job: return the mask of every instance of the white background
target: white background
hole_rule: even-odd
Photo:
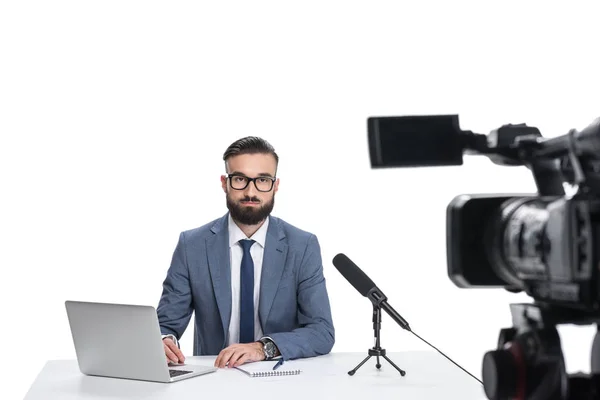
[[[527,169],[500,167],[483,158],[466,158],[464,167],[374,170],[369,167],[366,118],[374,115],[459,114],[462,128],[485,134],[505,123],[528,123],[550,137],[583,127],[598,116],[598,7],[593,2],[375,1],[306,1],[298,2],[253,2],[55,1],[3,2],[0,6],[0,262],[2,269],[1,330],[3,335],[2,398],[22,398],[47,359],[75,358],[64,307],[67,299],[156,305],[179,233],[224,215],[226,208],[218,177],[224,172],[222,153],[231,142],[245,135],[260,135],[272,143],[280,157],[280,184],[274,214],[319,236],[337,336],[334,351],[365,351],[372,346],[371,305],[340,276],[330,261],[339,251],[348,255],[374,280],[415,331],[479,377],[482,355],[495,346],[499,329],[510,325],[509,302],[529,301],[529,297],[500,290],[465,290],[456,288],[447,277],[445,258],[445,206],[458,193],[528,192],[536,190]],[[569,371],[588,370],[592,327],[561,327]],[[427,347],[383,315],[382,345],[390,351]],[[192,355],[191,327],[182,338],[185,354]]]

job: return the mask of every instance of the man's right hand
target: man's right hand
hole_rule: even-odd
[[[184,355],[178,347],[171,338],[166,338],[162,340],[167,361],[167,363],[176,363],[174,364],[184,363],[185,359]]]

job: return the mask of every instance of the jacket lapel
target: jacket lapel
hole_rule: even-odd
[[[259,308],[259,319],[264,330],[265,328],[267,319],[273,303],[282,275],[285,265],[285,261],[288,249],[287,244],[283,241],[285,234],[279,225],[277,218],[271,216],[266,239],[261,276]]]
[[[215,234],[206,240],[206,253],[208,256],[209,269],[216,300],[222,323],[225,340],[226,340],[231,316],[231,276],[229,250],[229,242],[227,224],[227,215],[215,223],[211,230]]]

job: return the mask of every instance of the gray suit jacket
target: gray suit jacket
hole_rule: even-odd
[[[295,227],[271,215],[266,239],[260,285],[259,318],[264,335],[273,339],[285,360],[328,354],[334,345],[334,330],[319,246],[316,236]],[[179,339],[188,325],[193,311],[195,315],[194,355],[216,355],[226,346],[231,310],[231,278],[228,227],[228,214],[201,227],[181,233],[163,286],[163,290],[157,310],[162,334],[173,334]]]

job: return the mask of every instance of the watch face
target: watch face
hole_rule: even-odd
[[[265,352],[267,357],[273,357],[275,353],[275,347],[273,343],[269,341],[267,341],[264,346]]]

